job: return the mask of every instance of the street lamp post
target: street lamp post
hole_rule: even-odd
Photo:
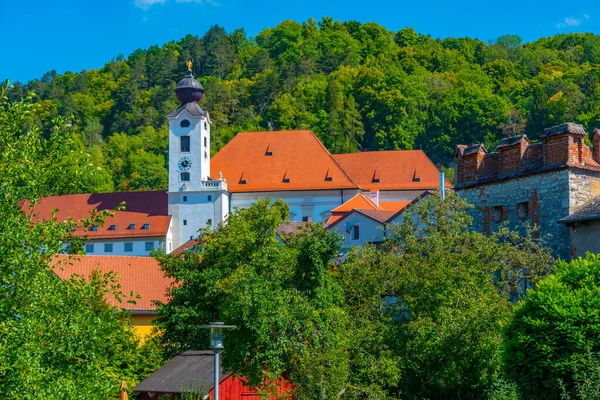
[[[226,325],[222,322],[211,322],[207,325],[201,325],[200,328],[205,328],[210,329],[210,346],[214,352],[214,395],[213,400],[219,400],[219,380],[220,362],[219,358],[220,356],[220,352],[223,348],[224,329],[233,328],[237,327],[233,325]]]

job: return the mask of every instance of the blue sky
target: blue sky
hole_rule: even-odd
[[[600,2],[587,0],[570,2],[554,0],[543,1],[521,0],[488,1],[406,0],[373,0],[369,1],[343,0],[309,0],[289,2],[270,0],[39,0],[18,1],[0,0],[0,26],[2,30],[2,44],[0,48],[0,80],[23,81],[41,77],[44,72],[54,69],[60,73],[102,67],[106,62],[120,54],[127,55],[136,49],[179,39],[188,33],[202,36],[211,25],[218,24],[224,26],[228,32],[243,27],[249,35],[253,35],[286,19],[304,21],[311,17],[318,20],[323,16],[330,16],[338,20],[374,21],[394,31],[411,26],[418,32],[438,37],[475,37],[486,41],[508,33],[517,34],[527,41],[559,33],[576,32],[600,32]]]

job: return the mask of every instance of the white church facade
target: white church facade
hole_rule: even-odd
[[[282,199],[290,205],[290,222],[321,222],[345,236],[345,247],[381,239],[381,232],[373,228],[392,222],[405,207],[428,191],[439,189],[441,183],[449,188],[450,184],[439,178],[441,173],[421,150],[363,152],[348,154],[331,154],[311,131],[241,132],[211,158],[210,115],[199,106],[204,90],[190,72],[178,84],[175,90],[181,106],[167,116],[169,124],[169,156],[168,160],[169,182],[167,191],[65,195],[45,198],[35,205],[34,213],[38,219],[50,219],[53,210],[58,210],[57,219],[88,217],[91,210],[110,210],[115,216],[107,218],[104,225],[85,232],[74,232],[88,237],[86,252],[96,255],[149,255],[154,248],[161,248],[170,253],[198,236],[199,230],[209,226],[212,230],[236,208],[248,208],[259,198]],[[127,204],[124,210],[114,210],[123,201]]]

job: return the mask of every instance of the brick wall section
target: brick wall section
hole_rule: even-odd
[[[532,175],[491,183],[486,185],[458,190],[459,195],[475,206],[470,212],[473,219],[473,229],[486,233],[494,231],[500,224],[493,219],[493,206],[502,206],[502,222],[507,221],[511,229],[524,230],[527,222],[532,226],[537,223],[539,236],[545,240],[547,246],[553,249],[557,255],[567,259],[570,255],[569,234],[569,228],[564,224],[557,222],[561,218],[570,214],[569,185],[569,170],[564,170]],[[529,215],[523,219],[518,216],[518,203],[529,202]]]
[[[578,253],[581,240],[571,236],[576,229],[558,221],[593,199],[600,197],[600,130],[595,130],[592,139],[593,149],[585,145],[585,132],[581,125],[565,124],[546,129],[541,142],[532,145],[526,136],[502,139],[496,152],[488,153],[483,146],[462,146],[463,152],[458,150],[455,154],[457,171],[464,170],[464,174],[457,174],[455,191],[476,207],[471,211],[474,229],[486,233],[494,231],[500,224],[495,219],[501,206],[502,222],[506,220],[512,229],[523,230],[527,224],[538,226],[537,234],[553,249],[556,256],[567,259]],[[527,203],[527,217],[520,216],[519,203]]]

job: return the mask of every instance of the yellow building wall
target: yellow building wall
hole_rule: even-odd
[[[132,315],[130,316],[132,324],[138,337],[143,341],[151,334],[154,327],[152,322],[156,317],[156,315]]]

